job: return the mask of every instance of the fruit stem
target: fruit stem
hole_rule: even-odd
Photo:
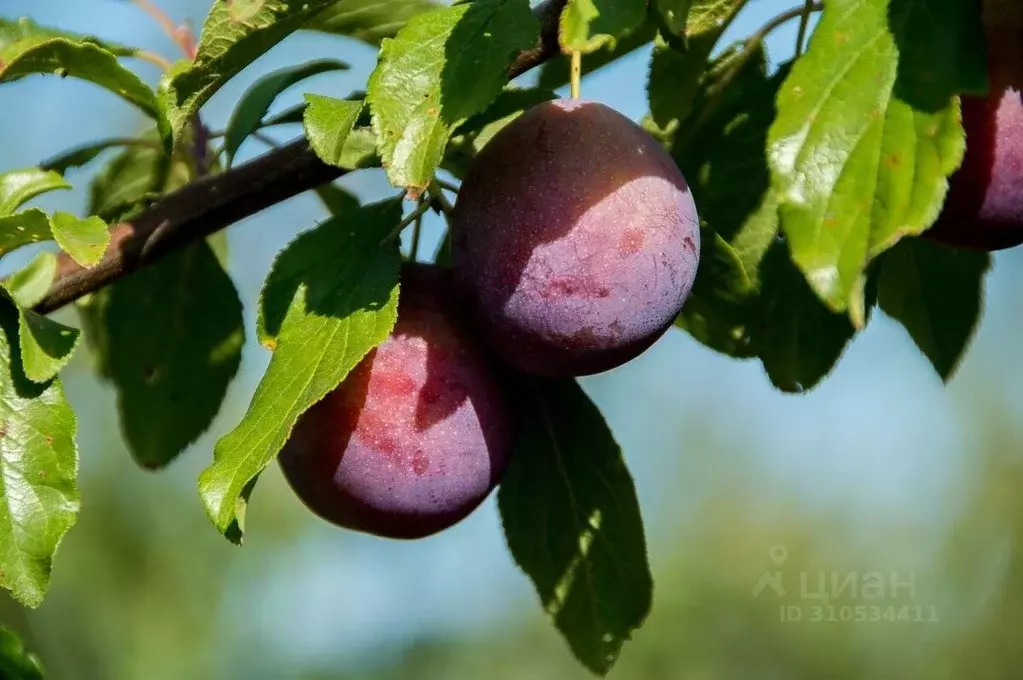
[[[572,50],[571,55],[570,86],[572,99],[580,99],[581,62],[581,52],[578,50]]]

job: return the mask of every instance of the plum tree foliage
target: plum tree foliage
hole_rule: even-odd
[[[78,514],[76,420],[60,386],[60,372],[81,344],[93,354],[99,375],[115,387],[125,440],[139,466],[165,468],[209,427],[238,368],[245,339],[241,302],[225,267],[220,229],[307,190],[319,195],[330,218],[300,234],[275,260],[258,302],[257,339],[271,359],[244,416],[216,445],[197,489],[211,522],[229,541],[242,542],[247,506],[259,476],[277,457],[291,486],[315,513],[341,526],[391,537],[425,537],[461,520],[495,489],[509,549],[577,659],[596,674],[606,675],[651,608],[652,586],[638,501],[621,450],[576,377],[621,366],[668,332],[684,332],[713,351],[760,364],[780,391],[806,393],[826,377],[877,307],[903,325],[944,381],[952,377],[978,322],[990,251],[1023,243],[1022,13],[1013,0],[835,0],[799,2],[735,44],[721,40],[749,0],[476,0],[436,4],[431,0],[215,0],[198,36],[183,27],[169,32],[184,55],[178,60],[14,17],[0,18],[0,84],[49,73],[89,81],[136,107],[151,123],[145,134],[89,141],[28,168],[0,168],[0,256],[41,241],[56,244],[0,282],[0,583],[27,607],[43,601],[56,550]],[[223,131],[211,125],[203,106],[222,86],[275,45],[302,29],[346,36],[380,48],[364,92],[307,92],[301,107],[275,111],[277,96],[318,73],[345,68],[343,49],[263,76],[244,94]],[[581,76],[641,47],[649,50],[649,114],[637,124],[579,94]],[[397,194],[364,204],[334,183],[338,176],[383,167]],[[81,214],[49,213],[29,202],[80,181],[89,183],[89,204]],[[430,210],[449,220],[450,233],[432,265],[416,251],[423,215]],[[240,164],[235,154],[264,129],[292,127],[302,135]],[[800,24],[793,59],[770,61],[764,39],[787,21]],[[38,666],[12,637],[2,639],[0,667],[37,678]],[[140,58],[164,68],[155,88],[131,70]],[[66,305],[78,310],[81,329],[48,316]],[[571,99],[550,90],[571,83]]]

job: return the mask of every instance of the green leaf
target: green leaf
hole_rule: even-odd
[[[61,175],[56,172],[35,168],[11,171],[0,174],[0,217],[7,217],[13,215],[16,209],[28,201],[44,193],[56,190],[72,188]]]
[[[0,676],[6,680],[43,680],[43,670],[37,657],[28,651],[20,639],[10,630],[0,627]]]
[[[950,0],[926,3],[903,0],[835,0],[827,3],[806,53],[796,61],[778,97],[778,114],[768,139],[772,183],[779,195],[781,223],[796,261],[818,296],[835,312],[849,311],[856,326],[863,323],[855,312],[863,306],[855,297],[863,288],[863,275],[870,261],[905,235],[919,234],[933,223],[945,197],[948,176],[959,166],[966,146],[955,95],[986,82],[983,61],[983,32],[979,20],[980,4]]]
[[[190,171],[185,161],[179,159],[171,162],[168,167],[165,151],[159,147],[131,146],[113,156],[93,180],[90,187],[89,215],[95,215],[109,223],[124,220],[162,194],[189,182]]]
[[[19,317],[19,341],[20,355],[26,376],[35,382],[44,383],[50,381],[69,361],[80,339],[79,331],[52,320],[30,309],[42,300],[53,281],[57,271],[57,258],[51,253],[44,252],[36,256],[28,265],[2,282],[3,297],[17,305]]]
[[[538,40],[539,26],[526,0],[478,0],[437,10],[414,16],[394,39],[384,39],[376,69],[370,77],[367,98],[371,109],[380,155],[393,185],[409,189],[410,195],[417,196],[428,185],[440,163],[451,132],[461,122],[486,108],[507,82],[507,69],[517,51],[531,47]]]
[[[133,457],[139,465],[152,470],[164,467],[207,430],[219,410],[228,386],[238,370],[244,338],[242,306],[232,281],[208,244],[200,241],[110,286],[85,327],[104,374],[116,387],[121,426]]]
[[[161,133],[161,138],[169,140],[170,127],[154,92],[136,75],[118,62],[117,56],[124,53],[123,49],[110,50],[97,41],[35,27],[31,22],[14,24],[0,19],[0,83],[15,81],[32,74],[55,74],[61,77],[73,77],[89,81],[116,94],[137,107],[156,121]]]
[[[604,676],[613,666],[625,642],[644,621],[651,607],[652,579],[647,560],[643,524],[633,482],[620,451],[599,411],[573,379],[551,380],[525,378],[516,402],[520,405],[518,440],[497,497],[507,543],[516,563],[533,581],[545,610],[580,661],[593,672]]]
[[[315,191],[318,196],[331,215],[338,215],[359,209],[360,205],[358,199],[346,190],[332,183],[328,183],[317,187]]]
[[[4,281],[3,285],[17,305],[23,308],[30,309],[40,302],[48,291],[56,275],[58,264],[57,256],[52,253],[45,251],[39,253],[29,264],[11,275]]]
[[[651,114],[655,122],[662,128],[680,124],[688,118],[694,107],[694,102],[701,82],[723,84],[723,78],[731,67],[738,66],[733,58],[745,54],[745,50],[733,48],[709,64],[708,60],[722,34],[736,14],[746,4],[741,0],[694,0],[687,30],[687,48],[683,53],[660,37],[656,41],[650,64],[648,91]],[[761,45],[746,59],[755,62],[767,61]],[[704,94],[706,100],[710,93]]]
[[[77,468],[76,425],[74,413],[66,402],[59,382],[55,380],[42,384],[33,383],[26,376],[18,353],[11,350],[17,339],[17,314],[13,304],[0,300],[0,418],[0,541],[0,585],[10,590],[18,601],[30,607],[37,607],[42,601],[49,582],[52,558],[65,534],[75,522],[80,504],[76,486]]]
[[[653,0],[653,8],[660,26],[663,39],[677,49],[683,50],[687,48],[686,38],[688,17],[693,0]]]
[[[587,56],[581,63],[581,75],[585,76],[644,46],[654,39],[657,29],[654,23],[647,21],[635,29],[622,34],[613,45],[609,44]],[[537,86],[542,89],[554,90],[570,84],[570,55],[560,54],[545,62],[540,69]]]
[[[221,533],[236,543],[241,543],[247,499],[259,474],[279,453],[299,416],[340,384],[352,368],[389,335],[396,320],[400,256],[395,246],[380,244],[401,220],[402,202],[394,200],[362,207],[359,211],[333,218],[297,238],[277,257],[261,296],[259,325],[261,342],[273,338],[274,355],[241,423],[216,444],[213,463],[200,475],[199,490],[210,518]]]
[[[374,45],[379,45],[383,39],[393,37],[412,17],[439,7],[439,4],[425,0],[337,0],[313,19],[305,28],[355,38]]]
[[[56,38],[61,38],[74,42],[87,43],[95,45],[119,57],[127,57],[136,55],[139,49],[81,34],[44,27],[37,24],[27,17],[23,17],[13,20],[0,17],[0,54],[14,53],[15,49],[21,49]]]
[[[153,146],[149,141],[131,138],[108,138],[76,147],[40,163],[42,169],[56,172],[64,176],[70,169],[84,166],[91,162],[105,151],[112,148],[128,146]]]
[[[82,219],[68,213],[56,212],[51,219],[51,227],[54,238],[60,247],[66,252],[81,266],[88,267],[98,262],[103,257],[110,240],[110,234],[106,223],[98,217],[94,216]]]
[[[682,312],[674,323],[708,347],[730,356],[744,358],[755,356],[747,328],[757,297],[757,290],[746,271],[742,261],[730,244],[716,232],[704,227],[701,231],[701,247],[700,262],[696,280]]]
[[[321,59],[276,71],[261,78],[249,88],[235,108],[227,127],[224,139],[224,149],[227,155],[229,166],[241,144],[255,131],[261,127],[261,122],[278,96],[285,90],[301,81],[326,72],[349,69],[348,65],[340,61],[329,59]]]
[[[881,258],[878,300],[882,310],[905,327],[919,348],[928,358],[942,380],[947,382],[955,372],[978,325],[983,299],[983,279],[991,265],[991,256],[987,253],[951,249],[920,238],[906,238]]]
[[[228,81],[256,59],[306,23],[334,0],[276,0],[272,3],[261,0],[216,0],[203,25],[195,60],[178,62],[162,77],[158,94],[166,109],[176,144],[180,144],[183,131],[205,102]]]
[[[809,391],[831,372],[855,331],[847,315],[831,312],[816,296],[799,270],[793,266],[788,250],[784,244],[776,243],[769,250],[761,267],[761,279],[760,322],[752,326],[753,340],[763,364],[773,384],[784,392],[803,393]]]
[[[645,0],[570,0],[561,16],[559,26],[559,40],[563,51],[593,52],[607,45],[613,48],[618,38],[640,26],[646,18],[647,9]]]
[[[355,125],[364,106],[362,101],[343,100],[314,94],[305,94],[307,106],[304,116],[304,132],[315,152],[325,163],[342,167],[346,142]]]
[[[3,255],[23,246],[51,239],[52,234],[48,217],[41,209],[33,208],[8,217],[0,217],[0,255]]]
[[[449,143],[443,164],[444,168],[458,177],[463,177],[467,170],[470,162],[497,133],[527,110],[538,104],[558,98],[551,90],[508,88],[501,92],[490,106],[481,113],[470,118],[456,129]]]

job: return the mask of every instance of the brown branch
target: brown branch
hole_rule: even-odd
[[[162,197],[131,220],[114,226],[111,231],[111,244],[102,260],[92,267],[82,268],[63,252],[60,256],[57,278],[44,298],[34,309],[41,313],[48,313],[94,292],[183,247],[278,203],[333,180],[345,173],[342,169],[322,163],[302,137],[221,174],[200,179]],[[541,24],[541,39],[534,47],[519,54],[508,69],[508,78],[512,79],[558,55],[558,20],[567,0],[547,0],[533,10]]]

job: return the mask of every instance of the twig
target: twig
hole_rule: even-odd
[[[413,229],[412,240],[410,247],[410,255],[409,259],[413,263],[417,261],[423,217],[423,212],[416,217]]]
[[[441,210],[447,218],[451,217],[454,207],[444,193],[439,181],[435,179],[430,185],[430,195],[432,200]]]
[[[149,0],[132,0],[135,4],[158,23],[163,31],[181,50],[187,58],[191,59],[195,57],[197,47],[193,33],[187,25],[179,26],[158,6]]]
[[[424,213],[429,209],[430,205],[428,201],[420,201],[414,210],[399,223],[381,242],[383,244],[391,241],[397,238],[405,228],[414,223],[419,221]]]
[[[145,50],[139,50],[132,55],[138,59],[152,64],[164,71],[168,70],[172,66],[172,62],[168,59],[157,53]]]
[[[340,177],[347,171],[321,162],[304,138],[300,138],[223,173],[203,178],[162,197],[130,221],[115,226],[112,230],[110,247],[100,262],[85,270],[64,253],[60,254],[57,277],[44,298],[34,309],[41,313],[48,313],[118,280],[172,252],[271,206]],[[568,0],[546,0],[533,10],[541,22],[541,38],[535,46],[519,54],[506,72],[510,80],[558,55],[558,19]]]
[[[447,191],[451,191],[457,195],[459,191],[459,187],[456,185],[446,181],[439,178],[435,178],[436,184],[441,188]]]
[[[798,58],[802,53],[804,48],[809,22],[810,16],[813,12],[814,3],[813,0],[806,0],[801,17],[795,47],[795,56]]]

